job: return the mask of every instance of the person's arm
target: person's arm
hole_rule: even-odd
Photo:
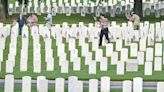
[[[19,24],[20,19],[18,16],[17,21]]]
[[[31,24],[30,16],[29,16],[27,20],[29,24],[30,22]]]
[[[96,22],[97,21],[97,17],[93,16],[93,18]]]
[[[134,16],[131,16],[127,19],[129,19],[129,21],[134,21]]]
[[[46,18],[45,16],[45,20],[48,20],[49,19],[49,15],[48,14]]]
[[[100,22],[101,21],[96,18],[98,17],[93,16],[94,21],[96,22]]]
[[[24,21],[26,25],[27,23],[27,21],[25,16],[24,15]]]
[[[38,21],[38,20],[37,16],[35,16],[36,20],[37,23]]]

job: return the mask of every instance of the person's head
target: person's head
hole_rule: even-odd
[[[23,13],[21,12],[19,16],[20,18],[21,19],[22,19]]]
[[[101,18],[103,18],[101,19],[105,18],[105,15],[103,14],[101,14],[100,17]]]
[[[52,14],[52,11],[48,11],[48,14]]]
[[[32,13],[30,13],[30,16],[35,15]]]
[[[132,11],[130,14],[132,16],[136,13]]]

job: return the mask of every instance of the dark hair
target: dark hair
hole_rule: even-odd
[[[136,13],[133,11],[130,12],[131,16],[132,15]]]
[[[100,14],[100,16],[106,17],[106,15],[104,14]]]

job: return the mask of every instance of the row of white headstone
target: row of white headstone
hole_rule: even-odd
[[[57,4],[57,0],[51,0],[53,1],[49,0],[46,0],[46,4],[45,2],[39,2],[39,0],[35,0],[32,2],[33,1],[29,1],[29,5],[31,8],[34,4],[34,7],[43,6],[51,7],[51,6],[55,7],[53,6],[68,6],[66,7],[71,6],[73,7],[78,6],[96,6],[99,2],[99,0],[95,1],[97,2],[93,2],[90,0],[83,0],[82,2],[79,0],[71,0],[71,2],[68,1],[70,0],[63,0],[65,1],[61,0],[58,0],[58,2]],[[118,3],[117,0],[113,0],[112,2],[112,0],[108,0],[108,2],[103,2],[101,3],[105,6],[109,5],[107,6],[112,6]],[[134,3],[134,1],[132,0],[124,0],[126,1],[121,1],[121,5],[124,5],[122,6],[127,5]],[[15,3],[15,7],[19,7],[19,4],[17,0]],[[13,7],[13,4],[11,4],[9,5]]]
[[[116,41],[116,38],[119,38],[127,41],[127,40],[131,41],[131,39],[136,40],[134,41],[139,41],[139,38],[144,39],[148,37],[149,43],[153,41],[154,43],[154,40],[161,41],[164,35],[163,34],[164,32],[162,31],[163,29],[164,23],[163,21],[159,22],[154,23],[156,24],[151,24],[147,21],[144,21],[146,22],[140,24],[140,28],[143,30],[136,31],[133,30],[133,26],[132,22],[124,23],[122,23],[122,26],[118,25],[117,25],[115,21],[112,21],[110,26],[109,27],[111,39],[112,40]],[[57,37],[54,35],[58,35],[61,34],[62,36],[67,38],[68,36],[77,38],[78,35],[78,39],[80,36],[89,37],[91,39],[95,38],[93,37],[98,37],[98,34],[100,31],[99,25],[96,22],[95,26],[93,23],[89,23],[88,26],[88,27],[83,24],[85,23],[81,22],[80,21],[79,26],[76,24],[72,24],[72,27],[69,27],[69,24],[65,22],[62,24],[62,28],[60,24],[57,24],[50,29],[54,31],[52,31],[51,34],[53,37]],[[39,29],[43,28],[43,25],[39,25]]]
[[[122,82],[122,92],[143,92],[143,79],[139,77],[135,77],[134,79],[133,77],[133,81],[129,80],[126,80]],[[79,78],[75,76],[72,76],[68,78],[68,92],[83,92],[84,87],[83,81],[77,79]],[[37,79],[37,91],[40,92],[48,92],[48,86],[49,82],[48,81],[45,77],[46,76],[38,76]],[[14,75],[6,75],[5,78],[4,92],[14,92]],[[111,81],[110,77],[104,76],[106,77],[101,77],[100,84],[100,88],[101,92],[110,92],[111,90]],[[22,77],[22,92],[29,92],[33,91],[31,89],[32,81],[31,77],[27,76],[23,76],[25,77]],[[55,92],[65,92],[65,88],[66,80],[63,78],[56,78],[55,81]],[[89,92],[98,92],[99,84],[99,83],[98,79],[90,79],[89,82],[88,89],[89,87]],[[157,82],[157,91],[155,92],[163,92],[164,88],[164,82]]]
[[[18,25],[17,25],[11,28],[11,36],[10,40],[9,51],[8,58],[6,62],[6,73],[13,73],[15,65],[15,58],[17,54],[17,44],[18,30]],[[9,32],[10,34],[10,31]]]
[[[40,40],[39,29],[37,28],[33,28],[35,29],[30,29],[32,30],[31,33],[33,41],[33,72],[40,73],[41,71],[41,47]]]
[[[115,52],[113,51],[113,44],[112,43],[106,45],[106,55],[107,57],[103,57],[103,50],[102,49],[98,49],[98,39],[94,39],[92,43],[97,43],[92,45],[94,51],[96,52],[96,58],[95,58],[95,61],[92,59],[92,53],[91,52],[89,52],[89,45],[87,43],[85,43],[85,38],[84,37],[80,39],[79,44],[80,46],[82,46],[82,53],[81,53],[83,57],[87,58],[85,59],[85,63],[86,65],[89,65],[89,74],[96,74],[96,64],[97,62],[100,62],[100,69],[101,71],[107,71],[108,70],[108,60],[107,59],[108,56],[110,56],[111,57],[111,63],[113,65],[117,64],[117,70],[118,72],[117,73],[118,75],[124,74],[124,71],[125,65],[124,63],[125,61],[128,63],[127,65],[127,71],[130,70],[132,71],[134,69],[135,71],[137,71],[138,67],[137,67],[139,63],[140,65],[143,65],[144,64],[144,51],[146,51],[146,61],[153,61],[153,48],[142,49],[143,51],[138,52],[138,46],[137,46],[137,43],[131,43],[130,56],[139,58],[132,63],[133,60],[128,60],[128,49],[125,48],[122,48],[122,41],[121,40],[116,41],[116,51],[121,51],[121,62],[118,62],[118,52]],[[61,73],[68,73],[68,70],[69,70],[69,64],[68,60],[66,59],[66,53],[65,53],[65,44],[62,43],[62,37],[61,36],[57,36],[56,44],[58,49],[57,49],[57,54],[59,58],[59,65],[61,66]],[[40,53],[40,50],[39,50],[40,44],[39,44],[39,34],[38,31],[34,30],[32,31],[32,35],[34,40],[34,72],[40,72],[41,71],[41,57],[39,53]],[[80,64],[80,58],[78,57],[78,50],[75,48],[75,39],[73,39],[73,38],[69,39],[68,44],[69,44],[69,50],[71,51],[71,62],[73,62],[74,64],[73,68],[75,71],[80,71],[81,64]],[[47,62],[47,71],[53,71],[54,70],[54,59],[53,58],[52,52],[54,51],[51,49],[51,45],[52,43],[50,38],[47,38],[45,40],[46,41],[46,62]],[[161,43],[158,43],[155,45],[155,56],[158,56],[157,59],[154,60],[157,61],[154,65],[155,66],[155,71],[161,71],[162,70],[162,59],[161,59],[161,56],[162,56],[162,44]],[[25,61],[21,62],[21,65],[20,65],[22,69],[21,69],[21,71],[27,71],[27,57],[25,58]],[[26,41],[23,42],[22,48],[25,48],[25,51],[22,50],[20,55],[27,56],[27,50],[28,45],[26,45],[26,47],[23,46],[24,42],[26,42]],[[22,38],[23,40],[27,40],[28,41],[28,38],[26,38],[26,35],[28,37],[28,31],[27,30],[25,30],[26,27],[24,29],[25,31],[23,32]],[[147,62],[145,63],[145,75],[147,75],[147,70],[149,70],[149,71],[153,69],[148,69],[150,66],[148,66],[148,68],[146,68]],[[14,51],[17,51],[13,49],[10,50],[14,50],[14,51],[9,51],[13,53]],[[131,65],[136,67],[132,67],[133,69],[131,70]],[[45,31],[45,36],[48,31]],[[23,54],[23,52],[26,52],[25,55]],[[21,57],[21,61],[23,57]],[[15,41],[12,41],[12,42],[15,42]],[[13,60],[14,60],[14,57],[13,57]],[[17,54],[15,53],[14,55]],[[127,62],[130,61],[129,63]],[[8,71],[8,69],[6,69]],[[24,43],[27,44],[27,43]],[[143,45],[140,45],[143,46]],[[110,51],[110,52],[107,52]],[[130,69],[129,69],[130,66]]]
[[[45,57],[47,65],[47,71],[54,71],[54,64],[55,60],[54,62],[53,49],[51,48],[52,44],[52,39],[48,38],[46,39],[45,40]]]
[[[4,51],[6,42],[6,38],[10,35],[10,26],[8,25],[7,24],[4,28],[3,25],[4,24],[0,23],[0,30],[1,28],[0,35],[0,73],[1,71],[1,64],[4,60],[3,55],[4,57]]]
[[[115,42],[117,38],[124,40],[130,43],[132,39],[134,41],[139,41],[140,37],[142,39],[148,38],[148,44],[151,45],[155,42],[153,41],[162,41],[162,40],[164,36],[163,27],[164,23],[163,20],[160,24],[160,22],[154,23],[156,24],[151,24],[147,21],[146,20],[143,24],[142,22],[140,26],[141,31],[140,29],[139,31],[133,30],[133,26],[132,22],[124,23],[122,23],[122,26],[118,25],[117,25],[115,21],[112,21],[111,24],[111,26],[109,26],[110,35],[111,41],[113,41]],[[76,25],[78,24],[73,24],[71,25],[73,26],[69,27],[68,23],[63,23],[62,27],[61,28],[59,24],[57,24],[53,27],[52,28],[53,32],[50,34],[54,37],[56,36],[54,35],[60,34],[64,37],[69,37],[67,36],[78,38],[81,36],[87,37],[91,39],[95,38],[93,37],[98,37],[98,35],[100,31],[99,25],[91,23],[88,24],[88,27],[86,27],[83,23],[79,23],[79,26]]]
[[[27,65],[28,67],[28,51],[29,37],[29,33],[28,28],[26,25],[24,28],[23,26],[22,39],[22,47],[21,51],[20,64],[20,71],[27,71],[28,69]]]
[[[103,58],[102,50],[100,49],[98,49],[98,39],[92,39],[91,42],[93,43],[92,46],[92,50],[96,52],[96,56],[94,64],[90,63],[90,61],[94,61],[92,59],[92,53],[89,52],[89,46],[86,42],[85,44],[85,37],[80,37],[79,40],[79,45],[82,46],[82,53],[81,53],[86,59],[85,64],[89,64],[94,66],[92,67],[96,67],[96,63],[97,62],[101,61],[100,60],[104,61],[102,65],[102,66],[105,65],[107,66],[107,58]],[[144,57],[141,56],[145,54],[142,52],[146,51],[146,61],[153,61],[153,48],[146,48],[146,40],[144,40],[140,39],[143,41],[140,41],[140,52],[136,51],[138,50],[138,46],[137,43],[133,43],[129,46],[131,46],[130,50],[131,48],[130,56],[135,57],[136,57],[140,60],[139,64],[144,64]],[[61,64],[64,60],[64,63],[62,65],[64,64],[66,65],[62,66],[65,68],[60,70],[64,70],[68,71],[68,62],[67,62],[66,57],[65,48],[65,44],[62,43],[62,37],[60,33],[63,33],[59,31],[60,32],[57,32],[55,37],[54,38],[56,37],[56,42],[58,49],[59,63],[60,66]],[[32,34],[34,40],[34,52],[39,51],[36,53],[40,53],[39,49],[35,51],[35,47],[36,48],[40,47],[39,38],[39,34],[40,34],[46,37],[50,38],[50,34],[49,31],[45,31],[45,27],[44,26],[44,30],[41,31],[42,28],[40,26],[39,29],[35,30],[33,27]],[[74,39],[70,37],[68,40],[69,45],[69,49],[71,52],[71,61],[79,61],[75,63],[77,63],[79,67],[77,70],[81,69],[80,68],[80,59],[78,56],[75,46],[75,39]],[[111,64],[116,64],[118,60],[118,53],[113,51],[113,45],[112,43],[108,45],[106,45],[106,57],[107,55],[110,56],[111,54]],[[127,61],[128,57],[128,53],[127,49],[123,48],[122,44],[122,40],[116,40],[116,51],[121,51],[121,61]],[[16,40],[14,37],[18,35],[18,31],[12,31],[11,40],[11,45],[10,44],[10,59],[12,56],[14,61],[14,57],[13,55],[15,55],[16,55]],[[162,44],[160,43],[156,43],[155,46],[155,56],[162,56]],[[36,61],[39,62],[40,62],[38,67],[37,69],[41,69],[41,61]],[[39,55],[41,54],[38,54],[34,53],[34,56],[38,57],[37,56],[41,58]],[[24,35],[22,35],[22,38],[24,38]],[[15,49],[12,48],[12,46],[15,47]],[[94,70],[94,74],[95,72],[97,70]],[[11,57],[11,53],[13,54]],[[158,64],[160,63],[156,63],[154,64]],[[52,67],[51,69],[54,67],[52,66],[50,67]],[[35,69],[34,67],[34,71],[36,71]],[[92,68],[90,69],[94,69],[96,68]],[[114,25],[114,24],[115,23],[111,24]],[[151,58],[148,57],[151,56]],[[34,65],[38,66],[35,64],[34,64]],[[100,68],[100,69],[104,70],[101,68]],[[107,68],[103,69],[106,70],[106,69]],[[47,64],[50,65],[52,64]],[[53,58],[52,56],[51,58]],[[65,62],[66,61],[67,63],[66,63]],[[161,60],[160,62],[162,62]],[[37,70],[39,71],[41,70]],[[47,49],[47,46],[46,47]],[[111,52],[108,52],[109,51]],[[74,53],[76,54],[73,54]],[[75,65],[76,67],[76,64]]]
[[[49,6],[47,7],[56,6],[73,6],[71,7],[80,6],[94,6],[99,5],[97,4],[101,1],[100,0],[96,0],[96,2],[92,2],[91,0],[83,0],[83,2],[82,2],[79,0],[71,0],[71,2],[67,1],[69,0],[66,0],[62,1],[64,0],[59,0],[57,4],[57,0],[51,0],[53,1],[49,0],[46,0],[46,4],[45,2],[39,2],[39,0],[35,0],[32,2],[33,1],[29,1],[29,5],[31,8],[34,4],[34,7],[38,7],[40,3],[40,6]],[[117,5],[120,1],[122,6],[129,5],[130,5],[134,3],[134,0],[121,0],[123,1],[119,0],[109,0],[105,2],[104,0],[102,3],[104,6],[110,6]],[[149,4],[154,3],[160,3],[157,1],[161,1],[159,0],[151,0],[149,1],[143,0],[143,3],[151,3]],[[15,7],[19,7],[18,1],[15,2]],[[9,5],[13,7],[13,4],[11,4]],[[51,3],[52,1],[52,5]]]

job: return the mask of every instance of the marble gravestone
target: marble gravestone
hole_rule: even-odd
[[[138,60],[134,59],[129,59],[126,63],[126,71],[129,72],[137,72],[139,67],[138,66]]]

